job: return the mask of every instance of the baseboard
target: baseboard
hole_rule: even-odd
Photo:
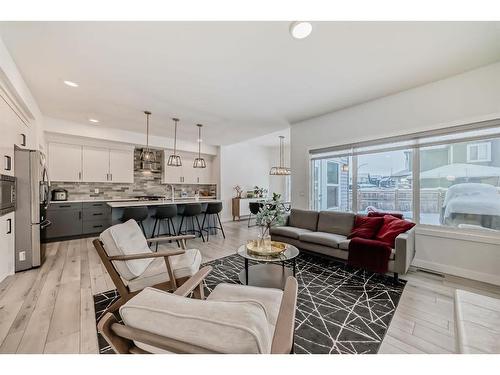
[[[432,271],[451,275],[456,276],[500,286],[500,276],[491,274],[483,273],[467,269],[426,261],[425,260],[413,259],[412,266],[425,269]]]

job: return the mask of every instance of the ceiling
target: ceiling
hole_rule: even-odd
[[[173,126],[169,119],[174,116],[181,118],[179,137],[188,140],[196,140],[196,123],[203,123],[204,141],[210,144],[229,144],[284,129],[291,123],[434,81],[500,60],[500,22],[314,22],[311,37],[297,41],[288,34],[289,22],[1,22],[0,34],[45,115],[86,124],[89,118],[100,119],[98,126],[144,132],[145,128],[143,109],[152,111],[151,132],[158,135],[172,136]],[[80,87],[71,88],[64,85],[63,80],[76,81]]]

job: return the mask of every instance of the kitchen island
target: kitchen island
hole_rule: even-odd
[[[121,219],[122,218],[124,209],[128,207],[140,207],[144,206],[148,208],[149,214],[147,219],[143,221],[143,223],[147,236],[151,238],[155,220],[153,217],[158,206],[173,205],[177,205],[179,215],[173,219],[175,228],[178,232],[181,218],[180,214],[183,210],[183,206],[197,203],[202,205],[202,211],[206,210],[206,204],[214,202],[221,202],[223,201],[211,198],[200,198],[199,200],[178,198],[174,200],[166,199],[155,200],[147,201],[149,200],[119,201],[111,201],[106,203],[111,209],[111,225],[117,224],[122,222]],[[203,213],[198,218],[201,225],[203,218]],[[190,226],[190,220],[185,222]],[[163,231],[163,224],[161,228]]]

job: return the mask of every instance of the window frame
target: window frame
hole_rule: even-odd
[[[467,163],[473,163],[490,162],[492,161],[491,156],[491,141],[485,141],[487,142],[482,142],[468,143],[467,146]],[[482,145],[486,146],[486,153],[487,155],[485,159],[479,159],[479,146],[484,146]],[[472,147],[478,147],[477,153],[478,157],[477,159],[471,159],[471,151]]]

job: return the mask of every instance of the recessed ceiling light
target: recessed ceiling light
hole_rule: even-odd
[[[297,22],[292,22],[290,26],[290,32],[292,36],[296,39],[303,39],[309,36],[312,31],[312,27],[311,23],[302,21],[295,21]]]
[[[71,81],[65,80],[64,83],[65,84],[68,86],[72,87],[76,87],[80,86],[76,83]]]
[[[99,123],[99,120],[93,118],[89,118],[89,122],[95,123]]]

